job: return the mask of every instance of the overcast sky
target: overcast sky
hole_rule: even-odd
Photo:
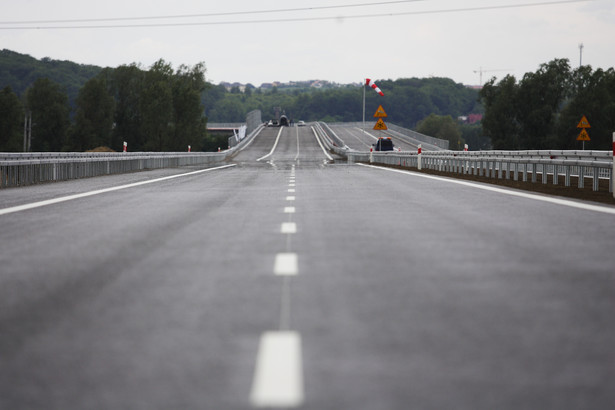
[[[46,57],[80,63],[114,67],[124,64],[138,63],[146,68],[161,57],[176,66],[205,62],[208,81],[218,83],[222,81],[260,84],[264,82],[320,79],[343,83],[360,82],[363,78],[384,79],[437,76],[448,77],[463,84],[479,84],[479,69],[483,69],[483,83],[493,76],[501,78],[509,72],[518,78],[555,58],[568,58],[575,68],[579,63],[579,44],[583,42],[583,64],[605,69],[615,66],[615,0],[594,0],[565,3],[554,0],[419,0],[410,1],[360,0],[227,0],[223,1],[191,0],[161,1],[109,0],[92,2],[83,0],[0,0],[0,47],[39,58]],[[162,17],[170,18],[124,20],[128,18]],[[44,30],[23,27],[64,27]],[[129,26],[96,29],[90,26]],[[512,8],[509,5],[536,5]]]

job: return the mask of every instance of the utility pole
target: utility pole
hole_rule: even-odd
[[[31,146],[31,135],[32,119],[32,115],[31,111],[27,110],[25,115],[24,122],[24,144],[23,148],[24,152],[30,152]]]
[[[581,43],[579,44],[580,56],[580,60],[579,67],[583,66],[582,65],[582,57],[584,45],[585,44]]]

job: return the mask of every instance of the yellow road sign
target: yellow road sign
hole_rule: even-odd
[[[587,128],[591,128],[591,127],[585,115],[583,115],[582,118],[577,126],[577,128],[581,128],[583,129]]]
[[[585,128],[581,130],[581,132],[577,138],[577,141],[590,141],[590,138]]]
[[[387,115],[382,106],[383,105],[379,105],[378,109],[377,110],[374,115],[374,118],[383,118],[387,117]]]
[[[380,118],[377,122],[373,128],[375,130],[388,130],[387,126],[386,125],[382,119]]]

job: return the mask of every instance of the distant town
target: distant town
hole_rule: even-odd
[[[254,89],[259,88],[265,90],[276,88],[281,89],[308,89],[306,88],[321,89],[339,88],[350,87],[356,87],[362,85],[359,82],[347,84],[341,84],[324,80],[308,80],[304,81],[298,81],[282,82],[276,81],[269,83],[263,83],[258,87],[257,87],[252,84],[243,84],[236,82],[231,83],[227,82],[220,82],[219,85],[224,86],[229,92],[233,89],[239,89],[239,91],[244,92],[248,88]]]
[[[224,86],[228,92],[234,89],[244,93],[248,89],[253,89],[269,90],[274,88],[283,89],[329,89],[336,88],[357,87],[361,86],[361,82],[342,84],[325,80],[308,80],[304,81],[296,81],[284,82],[276,81],[269,83],[263,83],[258,87],[250,83],[244,84],[237,82],[230,83],[228,82],[220,82],[219,85]],[[468,88],[479,90],[483,87],[479,85],[464,85]]]

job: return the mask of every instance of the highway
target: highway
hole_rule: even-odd
[[[266,128],[230,162],[209,169],[191,168],[168,169],[0,190],[0,409],[248,409],[261,407],[323,409],[615,409],[615,251],[615,208],[568,201],[545,202],[543,197],[509,195],[518,191],[484,189],[483,185],[359,165],[349,165],[321,148],[310,125],[303,127]]]

